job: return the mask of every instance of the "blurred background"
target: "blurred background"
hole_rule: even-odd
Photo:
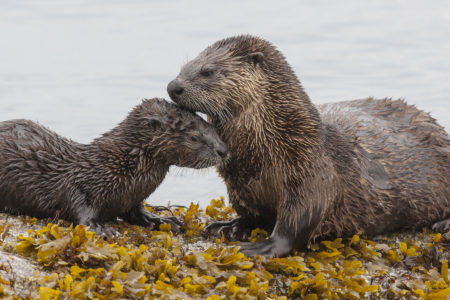
[[[85,144],[113,127],[124,118],[128,111],[143,98],[160,97],[168,98],[165,85],[176,76],[182,65],[218,39],[237,34],[253,34],[270,40],[284,53],[312,100],[317,103],[364,98],[368,96],[402,98],[432,114],[449,132],[450,124],[450,1],[443,0],[425,1],[360,1],[354,0],[332,1],[223,1],[219,2],[176,0],[162,1],[126,0],[77,0],[67,1],[45,0],[36,1],[2,0],[0,4],[0,121],[15,118],[25,118],[37,121],[62,135]],[[205,206],[213,197],[226,196],[226,188],[214,169],[198,171],[173,168],[165,181],[149,199],[150,204],[187,204],[191,201]]]

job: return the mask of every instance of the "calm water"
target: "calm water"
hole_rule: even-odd
[[[226,36],[249,33],[261,36],[275,43],[287,57],[313,101],[317,103],[362,98],[369,96],[402,98],[433,114],[446,129],[450,128],[450,1],[288,1],[274,5],[272,1],[225,1],[214,4],[210,1],[142,1],[134,0],[44,1],[1,0],[0,5],[0,120],[26,118],[38,121],[63,135],[81,142],[88,142],[121,121],[129,110],[143,98],[167,97],[166,84],[178,73],[180,66],[208,45]],[[200,171],[172,169],[170,174],[150,199],[151,203],[164,204],[168,203],[187,204],[191,201],[206,205],[211,197],[226,196],[225,186],[212,169]]]

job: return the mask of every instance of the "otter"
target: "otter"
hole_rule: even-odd
[[[171,165],[194,168],[203,168],[219,164],[227,153],[227,146],[218,136],[214,128],[200,117],[192,113],[162,99],[149,99],[136,106],[120,124],[89,144],[81,144],[62,137],[46,128],[29,120],[12,120],[0,122],[0,211],[15,214],[23,214],[41,218],[59,218],[88,226],[92,230],[104,236],[118,234],[111,226],[105,225],[106,221],[112,221],[118,217],[129,223],[144,226],[157,226],[162,223],[170,223],[174,231],[179,231],[181,223],[174,217],[159,217],[148,212],[144,207],[143,202],[162,182]]]
[[[168,84],[167,90],[173,101],[191,110],[205,113],[229,148],[229,159],[217,168],[227,187],[230,202],[238,214],[238,218],[228,222],[213,222],[204,230],[209,234],[222,232],[232,239],[243,239],[250,228],[261,227],[272,233],[268,239],[254,243],[240,243],[244,255],[287,256],[292,249],[304,250],[312,240],[360,233],[369,236],[400,230],[404,228],[428,226],[434,223],[436,229],[447,230],[450,222],[450,141],[447,132],[430,115],[403,101],[387,99],[379,100],[373,98],[315,106],[311,101],[282,53],[268,41],[252,36],[236,36],[217,41],[183,66],[177,77]]]

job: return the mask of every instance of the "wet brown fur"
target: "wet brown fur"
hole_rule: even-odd
[[[8,213],[25,214],[41,218],[47,217],[64,219],[89,226],[100,233],[112,234],[111,228],[103,227],[103,223],[120,217],[131,223],[141,225],[157,225],[161,222],[169,222],[176,226],[176,220],[172,218],[162,219],[148,213],[143,206],[143,201],[160,185],[171,165],[199,168],[215,165],[222,160],[217,151],[226,152],[226,146],[218,136],[213,127],[194,114],[160,99],[145,100],[131,111],[125,120],[113,129],[89,144],[81,144],[64,138],[40,125],[28,120],[13,120],[0,122],[0,210]]]
[[[314,106],[282,54],[270,42],[251,36],[236,36],[216,42],[183,67],[176,79],[169,84],[168,91],[174,101],[190,109],[206,113],[230,149],[230,159],[217,170],[225,181],[231,203],[240,217],[236,221],[209,228],[232,227],[233,231],[257,225],[273,231],[270,238],[265,242],[242,244],[242,251],[248,255],[258,254],[280,256],[287,255],[292,248],[304,248],[312,238],[346,236],[358,233],[373,235],[405,228],[427,226],[450,217],[450,141],[447,133],[432,117],[401,100],[385,100],[367,99]],[[183,89],[181,94],[173,93],[179,87]]]

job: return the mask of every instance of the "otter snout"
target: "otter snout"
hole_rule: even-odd
[[[228,152],[228,148],[226,144],[222,143],[217,143],[216,147],[215,148],[216,153],[222,158],[225,158],[227,156]]]
[[[226,157],[228,153],[228,147],[226,143],[222,141],[216,133],[211,129],[209,133],[204,136],[204,140],[205,142],[208,146],[211,152],[215,155],[216,155],[222,159]]]
[[[167,91],[169,95],[172,100],[176,101],[178,97],[179,97],[183,94],[184,90],[184,88],[181,83],[178,79],[174,79],[169,83],[167,87]]]

